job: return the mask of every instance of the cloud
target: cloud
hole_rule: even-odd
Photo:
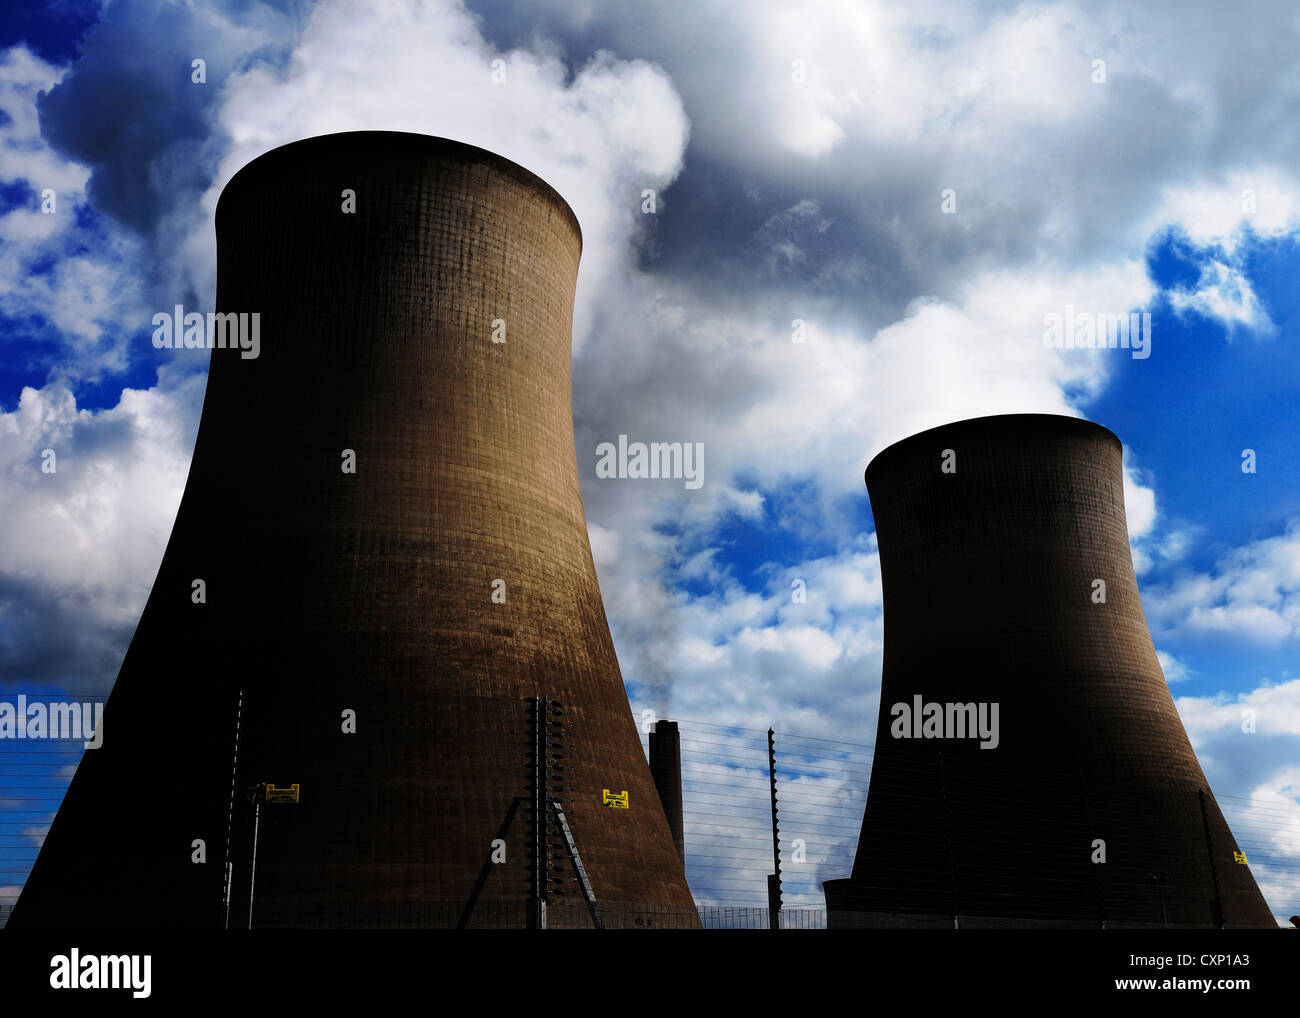
[[[1183,572],[1169,582],[1143,591],[1148,620],[1166,632],[1221,633],[1241,636],[1265,646],[1276,646],[1295,637],[1300,626],[1300,520],[1291,520],[1281,534],[1253,541],[1222,556],[1208,572]]]
[[[1176,222],[1230,230],[1242,206],[1239,181],[1255,186],[1258,198],[1253,220],[1261,230],[1286,221],[1285,198],[1296,190],[1280,167],[1293,166],[1300,152],[1289,126],[1291,114],[1274,75],[1240,75],[1241,66],[1289,64],[1259,40],[1296,40],[1296,27],[1282,11],[1251,3],[1252,33],[1242,34],[1224,11],[1166,3],[1143,5],[1054,3],[974,12],[952,3],[893,4],[855,0],[810,5],[754,0],[739,18],[731,8],[667,3],[650,10],[606,4],[580,11],[564,0],[538,0],[523,14],[497,0],[478,0],[492,35],[506,43],[550,31],[575,56],[602,47],[653,59],[671,74],[692,120],[692,163],[675,192],[676,202],[698,212],[678,233],[708,248],[709,258],[692,258],[690,244],[677,241],[675,263],[715,275],[746,255],[732,240],[742,235],[709,210],[743,211],[740,194],[769,196],[784,208],[810,198],[837,224],[808,273],[871,282],[857,296],[865,310],[896,317],[922,291],[943,299],[981,269],[1061,263],[1081,267],[1140,251],[1154,231]],[[1221,215],[1203,198],[1209,188],[1237,189]],[[957,215],[938,214],[942,188],[957,191]],[[1097,59],[1106,62],[1105,82],[1094,80]]]
[[[68,74],[44,67],[43,97],[27,84],[16,128],[32,133],[39,106],[42,148],[82,167],[81,182],[94,209],[110,218],[117,245],[144,245],[118,283],[134,278],[144,297],[134,308],[121,303],[108,316],[131,333],[147,324],[146,308],[181,303],[211,307],[215,292],[215,247],[212,220],[219,191],[239,167],[270,148],[301,138],[342,130],[403,130],[449,137],[491,149],[536,171],[568,198],[584,227],[583,294],[590,293],[615,261],[628,256],[628,238],[639,230],[641,190],[665,188],[679,171],[689,125],[667,75],[647,62],[596,54],[574,77],[546,44],[499,53],[483,40],[476,21],[457,0],[392,0],[365,8],[340,0],[283,12],[269,5],[236,3],[158,6],[141,0],[126,0],[106,8]],[[112,278],[80,279],[81,288],[109,295]],[[206,82],[192,81],[191,60],[206,60]],[[575,333],[579,346],[587,331],[581,305]],[[504,81],[494,84],[492,60],[503,61]]]
[[[851,535],[863,528],[868,505],[862,472],[876,451],[917,431],[969,417],[1006,412],[1078,413],[1066,393],[1100,391],[1122,351],[1050,350],[1042,345],[1043,315],[1071,304],[1124,311],[1144,304],[1153,288],[1138,264],[1123,263],[1088,272],[996,273],[975,278],[952,303],[920,298],[902,319],[869,336],[850,325],[808,316],[800,342],[790,324],[803,310],[759,290],[748,313],[710,307],[668,281],[633,274],[599,300],[595,339],[575,362],[577,440],[587,513],[606,543],[616,539],[621,554],[599,561],[600,580],[626,675],[634,684],[643,603],[677,612],[680,644],[670,710],[750,726],[778,717],[824,733],[828,717],[873,732],[874,692],[879,681],[877,605],[859,600],[876,579]],[[703,443],[708,471],[702,490],[594,477],[594,448],[621,435],[633,440],[677,440]],[[755,578],[719,570],[735,553],[717,535],[736,520],[755,533],[779,532],[787,549],[771,567],[788,573],[783,590],[759,594],[769,618],[757,611],[741,625],[730,621],[755,604]],[[819,566],[801,619],[785,607],[801,548],[829,543],[837,546]],[[1125,474],[1130,530],[1135,539],[1154,532],[1157,505],[1152,489],[1131,470]],[[682,596],[680,585],[703,580],[713,585],[713,599]],[[817,216],[807,206],[796,221]],[[647,309],[629,318],[628,305]]]
[[[1258,734],[1262,737],[1281,736],[1300,736],[1300,679],[1293,679],[1282,683],[1262,685],[1248,692],[1235,694],[1222,693],[1207,697],[1179,697],[1177,703],[1184,725],[1193,741],[1215,735]],[[1244,732],[1248,714],[1255,732]]]
[[[95,413],[79,409],[69,390],[54,383],[42,389],[24,388],[15,411],[0,414],[0,515],[8,522],[0,531],[0,676],[6,684],[50,683],[75,692],[105,692],[112,683],[154,578],[178,508],[202,397],[203,379],[194,377],[173,392],[124,390],[116,407]]]
[[[7,192],[19,197],[0,215],[0,314],[7,318],[7,344],[15,351],[22,340],[54,352],[39,354],[52,376],[62,380],[97,380],[105,373],[120,372],[127,367],[129,327],[123,328],[138,300],[138,289],[130,275],[122,273],[118,264],[136,254],[131,240],[96,221],[87,199],[88,169],[59,155],[43,140],[37,110],[40,93],[58,86],[65,70],[50,66],[19,45],[0,52],[0,146],[6,154],[0,177]]]
[[[1297,179],[1294,173],[1262,159],[1251,169],[1230,165],[1199,179],[1169,181],[1162,190],[1158,203],[1146,221],[1146,228],[1153,233],[1166,224],[1176,223],[1182,236],[1197,247],[1218,249],[1224,257],[1236,258],[1239,246],[1249,237],[1277,238],[1292,233],[1300,222],[1300,201],[1296,200]]]
[[[1130,540],[1136,540],[1149,534],[1157,520],[1157,510],[1154,490],[1142,484],[1140,477],[1131,464],[1132,457],[1126,448],[1125,453],[1126,466],[1123,476],[1123,487],[1127,527]]]
[[[1249,859],[1252,873],[1280,921],[1300,911],[1300,901],[1294,881],[1295,860],[1300,858],[1300,772],[1294,762],[1300,750],[1300,678],[1277,683],[1263,683],[1243,693],[1176,698],[1177,709],[1231,829]]]
[[[43,138],[57,151],[93,169],[88,192],[95,207],[138,235],[171,246],[177,238],[168,228],[170,219],[183,211],[204,188],[213,165],[213,151],[226,141],[212,130],[212,112],[228,76],[251,61],[266,62],[282,59],[283,48],[296,32],[294,20],[271,5],[248,3],[157,4],[148,0],[120,0],[102,8],[98,21],[87,34],[71,73],[38,101]],[[190,65],[196,57],[206,62],[206,82],[196,82]]]
[[[1277,327],[1253,290],[1240,259],[1235,259],[1233,264],[1212,257],[1203,265],[1195,290],[1175,289],[1168,294],[1171,305],[1180,315],[1192,312],[1221,323],[1231,332],[1244,327],[1259,337],[1266,338],[1276,335]]]
[[[772,870],[772,839],[766,730],[686,722],[681,724],[681,736],[687,876],[697,903],[703,906],[766,908],[766,877]],[[783,906],[792,908],[823,905],[821,881],[846,876],[851,871],[866,796],[869,755],[860,747],[811,740],[778,732],[774,735],[778,784]]]
[[[754,593],[731,577],[716,579],[713,592],[699,596],[682,595],[678,605],[679,633],[676,679],[673,686],[672,713],[687,718],[703,718],[748,729],[761,729],[777,721],[786,730],[820,738],[849,732],[862,743],[874,739],[882,638],[879,564],[872,541],[864,538],[854,549],[788,566],[772,564],[764,569],[764,590]],[[621,585],[601,585],[618,610],[626,593]],[[633,707],[655,706],[634,687]],[[636,669],[625,667],[635,682]]]
[[[204,280],[202,292],[212,293],[213,260],[205,240],[219,192],[238,169],[266,150],[301,138],[349,130],[399,130],[441,136],[489,149],[530,169],[556,188],[572,206],[584,232],[574,332],[575,347],[582,348],[590,327],[589,301],[611,284],[611,277],[632,253],[631,240],[641,228],[641,191],[666,189],[681,169],[689,124],[671,80],[655,65],[599,52],[569,80],[569,69],[546,46],[498,52],[483,39],[474,17],[456,0],[390,0],[364,8],[332,0],[315,5],[284,67],[259,63],[229,77],[216,118],[230,144],[201,203],[206,216],[195,226],[204,236],[192,239],[193,275]]]
[[[1300,860],[1300,768],[1293,767],[1276,772],[1269,784],[1255,788],[1250,795],[1250,806],[1258,814],[1268,816],[1273,822],[1269,824],[1268,839],[1269,847],[1278,855]]]
[[[25,828],[21,831],[20,836],[31,840],[38,849],[42,846],[49,831],[49,825],[30,827]]]
[[[822,218],[820,204],[812,199],[804,199],[787,209],[772,216],[756,231],[756,238],[761,246],[767,249],[769,270],[778,274],[784,266],[806,261],[807,257],[804,247],[808,242],[813,242],[831,226],[831,220]]]
[[[1173,655],[1164,651],[1156,649],[1158,661],[1167,682],[1172,683],[1189,678],[1191,674],[1186,663]]]

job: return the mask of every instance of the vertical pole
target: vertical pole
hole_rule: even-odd
[[[233,865],[231,861],[231,841],[235,806],[239,759],[239,747],[242,724],[243,691],[239,690],[233,753],[231,786],[225,847],[226,865],[226,882],[224,899],[225,913],[224,928],[229,929],[230,906],[233,893]]]
[[[260,819],[260,800],[255,802],[255,822],[253,840],[252,861],[250,871],[249,909],[248,929],[253,929],[254,884],[255,878],[258,831]]]
[[[769,771],[774,867],[774,873],[768,876],[769,929],[776,930],[780,929],[781,893],[777,792],[775,769],[774,730],[770,727],[767,733],[768,741]]]
[[[225,916],[224,923],[224,928],[229,930],[230,908],[233,886],[233,863],[228,860],[226,866]]]
[[[948,859],[950,872],[953,928],[959,929],[959,907],[957,883],[952,837],[951,822],[946,784],[946,775],[943,754],[941,746],[938,751],[938,761]]]
[[[1147,879],[1149,883],[1156,887],[1160,902],[1162,922],[1162,927],[1167,929],[1168,927],[1165,893],[1165,889],[1168,884],[1170,879],[1169,874],[1165,872],[1157,874],[1149,874]]]
[[[546,742],[546,718],[544,702],[541,697],[534,697],[532,734],[533,746],[533,891],[529,912],[528,927],[534,929],[544,929],[546,925],[546,895],[548,876],[549,848],[546,836],[548,821],[547,785],[545,772],[547,751]]]
[[[1212,920],[1216,929],[1222,929],[1224,924],[1220,883],[1218,873],[1212,836],[1209,821],[1206,794],[1204,788],[1198,788],[1198,794],[1206,841],[1214,894],[1212,905]]]

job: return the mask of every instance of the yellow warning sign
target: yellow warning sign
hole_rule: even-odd
[[[629,809],[629,802],[628,791],[624,790],[619,793],[613,793],[608,789],[603,789],[603,804],[612,808]]]
[[[295,783],[282,787],[278,787],[269,783],[265,786],[264,801],[271,803],[298,803],[300,799],[300,785]]]
[[[1234,851],[1234,859],[1237,864],[1247,864],[1247,858],[1244,852]]]

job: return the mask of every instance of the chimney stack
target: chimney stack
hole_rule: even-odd
[[[665,721],[656,722],[649,735],[649,759],[652,777],[665,813],[678,855],[684,865],[683,804],[680,751],[680,736],[677,722]]]

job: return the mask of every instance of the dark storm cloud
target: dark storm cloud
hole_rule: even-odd
[[[50,0],[41,4],[10,4],[0,25],[0,48],[15,44],[24,44],[43,59],[52,63],[62,63],[74,58],[82,35],[95,22],[101,5],[99,0]]]
[[[61,81],[38,100],[42,136],[58,154],[91,168],[87,194],[93,207],[156,246],[139,268],[167,285],[175,259],[164,249],[174,239],[162,229],[166,218],[193,207],[211,181],[227,140],[216,129],[214,111],[227,75],[256,61],[276,62],[286,55],[297,13],[283,13],[274,5],[244,2],[201,6],[128,0],[108,5],[81,43],[81,54]],[[192,61],[205,60],[205,83],[193,82]],[[195,299],[193,292],[174,299]],[[162,296],[173,300],[174,289]]]
[[[827,5],[805,22],[830,29],[808,39],[778,38],[780,4],[705,7],[695,4],[583,5],[547,0],[520,8],[503,0],[470,0],[488,38],[505,48],[540,36],[554,40],[571,64],[600,49],[656,61],[674,78],[693,126],[684,172],[669,192],[648,267],[702,293],[712,287],[718,304],[754,285],[755,233],[770,217],[805,200],[816,201],[833,226],[784,276],[759,280],[770,295],[796,291],[835,299],[862,324],[895,319],[919,293],[947,297],[980,268],[1028,267],[1052,258],[1079,267],[1113,256],[1116,242],[1159,201],[1161,187],[1200,174],[1208,164],[1269,159],[1293,165],[1300,154],[1300,138],[1289,127],[1300,86],[1298,24],[1284,9],[1261,1],[1230,10],[1211,4],[1088,5],[1086,19],[1068,5],[987,4],[961,13],[933,4],[909,5],[899,19],[875,4]],[[795,54],[826,73],[826,81],[855,99],[829,115],[843,128],[843,139],[820,154],[789,150],[771,113],[775,76],[786,75]],[[874,19],[896,63],[873,78],[875,54],[854,54],[838,41],[860,19]],[[1046,38],[1060,44],[1056,68],[1032,63]],[[956,190],[959,215],[943,216],[938,209],[942,188]],[[1108,61],[1107,83],[1090,82],[1091,60]],[[891,108],[903,109],[904,130],[878,124]],[[1036,16],[1048,30],[1035,35]],[[999,93],[1000,75],[1013,83]],[[924,81],[937,72],[949,80]]]
[[[73,458],[74,465],[80,459],[103,456],[110,457],[129,453],[135,438],[135,422],[127,416],[109,418],[102,416],[95,419],[85,418],[79,419],[71,425],[70,443],[67,451]],[[64,465],[65,474],[68,468]]]
[[[43,584],[0,572],[0,689],[11,691],[51,688],[71,693],[100,695],[111,687],[135,626],[135,620],[112,622],[97,617],[94,603],[100,599],[97,591],[51,593]]]
[[[832,308],[865,328],[876,328],[897,319],[915,294],[915,286],[901,285],[892,266],[901,259],[896,241],[860,210],[862,195],[846,195],[815,182],[800,183],[797,179],[756,179],[749,169],[705,152],[691,152],[684,171],[669,190],[656,220],[652,248],[642,249],[640,265],[648,273],[671,278],[675,285],[718,310],[752,311],[757,300],[779,308],[796,301],[810,314],[812,306]],[[791,209],[818,208],[815,218]],[[853,301],[842,299],[851,291]]]

